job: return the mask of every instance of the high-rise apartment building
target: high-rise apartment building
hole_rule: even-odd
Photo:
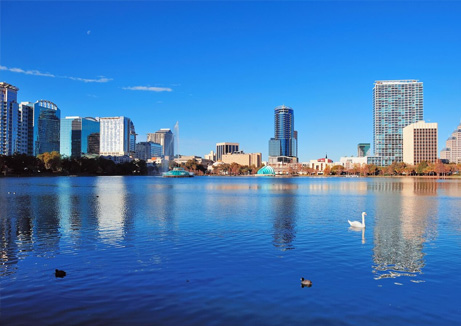
[[[298,146],[297,141],[297,133],[294,129],[294,110],[287,106],[283,105],[275,108],[274,115],[274,138],[269,139],[269,161],[277,161],[277,157],[288,157],[296,159],[298,154],[297,151]]]
[[[19,110],[17,99],[17,93],[20,89],[5,82],[0,82],[0,106],[1,104],[0,113],[0,155],[12,155],[18,151],[18,132]]]
[[[423,120],[423,83],[416,80],[392,80],[388,81],[376,81],[373,90],[373,129],[374,155],[382,158],[382,165],[389,165],[393,162],[402,162],[403,158],[403,140],[402,138],[403,128],[413,123]]]
[[[427,123],[423,121],[418,121],[420,122],[410,124],[403,129],[403,162],[413,165],[416,165],[423,161],[434,163],[437,161],[437,139],[438,127],[437,123]]]
[[[216,160],[218,161],[222,161],[222,156],[226,154],[231,154],[235,152],[239,152],[239,143],[221,142],[223,143],[217,143],[216,146]]]
[[[461,122],[447,140],[446,143],[446,147],[442,150],[440,155],[441,159],[448,160],[448,162],[453,163],[461,163]]]
[[[19,115],[18,138],[18,153],[26,154],[30,156],[34,156],[34,123],[33,117],[34,107],[34,103],[30,102],[21,102],[19,106]]]
[[[172,129],[164,128],[162,129],[161,129],[155,133],[151,133],[147,134],[147,141],[160,144],[162,147],[163,151],[162,153],[163,157],[169,160],[173,160],[174,158],[174,135],[171,130]]]
[[[53,102],[45,100],[39,100],[33,104],[33,127],[34,129],[33,136],[34,156],[47,152],[55,151],[59,152],[60,148],[60,119],[61,113],[59,108]]]
[[[99,139],[100,129],[100,122],[96,119],[88,117],[84,118],[76,116],[74,117],[67,117],[61,120],[60,147],[60,154],[70,157],[80,157],[83,155],[99,154],[99,144],[95,147],[95,136]]]
[[[100,155],[120,156],[129,155],[133,153],[132,149],[134,129],[134,126],[129,118],[122,116],[118,117],[112,117],[100,118]]]

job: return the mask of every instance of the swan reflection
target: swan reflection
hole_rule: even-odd
[[[355,227],[352,226],[348,228],[350,229],[348,230],[356,232],[361,232],[362,234],[362,244],[365,244],[366,243],[365,234],[365,228]]]

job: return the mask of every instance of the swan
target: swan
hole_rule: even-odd
[[[305,280],[302,276],[301,281],[301,286],[303,287],[305,286],[310,287],[312,286],[312,282],[309,280]]]
[[[362,223],[358,222],[359,221],[354,221],[352,222],[348,220],[349,223],[351,227],[361,228],[365,228],[365,216],[367,215],[366,212],[362,212]]]

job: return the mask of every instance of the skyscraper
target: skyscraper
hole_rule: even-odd
[[[129,118],[122,116],[120,117],[112,117],[100,118],[100,155],[121,156],[133,154],[132,148],[133,140],[134,126]]]
[[[293,108],[283,105],[275,108],[274,115],[274,138],[271,138],[269,142],[269,161],[278,161],[277,157],[286,157],[295,159],[297,162],[297,133],[294,129],[294,113]]]
[[[162,152],[163,157],[167,159],[172,160],[174,159],[174,135],[171,131],[171,129],[166,128],[162,128],[164,129],[161,129],[155,133],[151,133],[147,134],[147,141],[160,144],[161,145],[163,149],[163,154]]]
[[[374,155],[382,158],[382,165],[389,165],[393,162],[402,162],[403,156],[403,137],[402,139],[403,128],[413,123],[423,120],[423,83],[416,80],[392,80],[388,81],[376,81],[373,90],[373,129]]]
[[[34,127],[33,136],[34,156],[47,152],[58,151],[59,153],[60,147],[60,109],[52,102],[44,100],[40,100],[33,104],[33,129]]]
[[[446,147],[442,150],[440,155],[441,159],[444,159],[451,163],[461,163],[461,123],[460,123],[447,140],[446,143]]]
[[[1,107],[0,110],[0,155],[13,155],[18,149],[18,129],[19,111],[17,99],[17,93],[20,89],[5,82],[0,82],[0,87],[1,95],[0,102]]]
[[[93,137],[100,135],[100,122],[93,118],[85,117],[87,118],[75,117],[67,117],[61,120],[60,149],[60,153],[69,157],[81,157],[82,155],[93,154],[99,154],[99,146],[95,147],[94,144]]]

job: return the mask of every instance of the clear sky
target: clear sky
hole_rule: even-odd
[[[379,1],[233,2],[126,1],[26,2],[1,1],[0,80],[19,87],[18,101],[49,100],[57,104],[63,116],[128,116],[134,121],[139,141],[145,140],[147,133],[163,128],[171,128],[180,121],[180,154],[202,156],[215,148],[217,142],[238,142],[244,152],[263,152],[263,160],[267,160],[268,141],[274,134],[273,109],[282,104],[293,107],[295,114],[295,128],[299,133],[299,156],[301,161],[324,157],[325,153],[335,161],[345,155],[355,155],[358,142],[372,142],[372,89],[374,80],[417,79],[424,82],[424,119],[439,123],[439,151],[461,118],[461,1],[419,1],[405,2]]]

